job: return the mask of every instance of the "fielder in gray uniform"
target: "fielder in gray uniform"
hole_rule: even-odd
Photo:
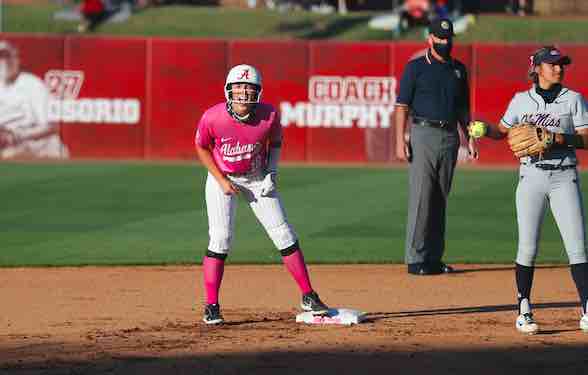
[[[520,176],[516,194],[516,205],[518,228],[518,248],[515,268],[519,311],[515,327],[521,332],[532,335],[540,329],[533,317],[530,301],[535,259],[537,255],[540,230],[548,203],[561,233],[571,268],[571,273],[579,294],[582,308],[580,328],[588,333],[588,268],[585,238],[585,222],[575,149],[588,146],[588,109],[585,99],[579,93],[562,86],[565,68],[572,60],[553,46],[546,46],[536,51],[531,58],[529,77],[534,83],[529,90],[515,93],[498,127],[488,129],[487,136],[500,140],[509,134],[509,142],[514,152],[516,146],[512,142],[513,129],[524,124],[531,124],[546,130],[543,136],[544,151],[538,156],[524,156],[520,158]]]

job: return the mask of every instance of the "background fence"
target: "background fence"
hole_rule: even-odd
[[[263,100],[274,104],[281,112],[285,133],[284,160],[300,162],[395,162],[393,111],[398,82],[408,60],[424,52],[424,43],[379,43],[178,39],[154,38],[61,37],[40,35],[5,34],[1,37],[12,42],[19,50],[22,69],[42,79],[51,93],[48,116],[59,129],[59,134],[70,158],[194,159],[193,140],[196,123],[207,107],[224,100],[223,87],[226,71],[237,63],[252,63],[262,71],[264,82]],[[474,44],[457,46],[455,56],[467,65],[470,75],[471,96],[473,117],[494,123],[498,122],[515,91],[527,89],[529,83],[526,77],[530,55],[539,45],[508,45]],[[573,60],[566,77],[565,85],[588,95],[588,66],[582,63],[588,56],[588,46],[565,45],[561,47]],[[504,142],[481,140],[482,163],[494,164],[516,163]]]

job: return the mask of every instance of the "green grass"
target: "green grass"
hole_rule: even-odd
[[[365,39],[366,33],[377,39],[385,39],[388,33],[367,30],[366,22],[369,18],[369,13],[356,13],[345,16],[333,15],[320,15],[307,12],[290,12],[286,14],[265,10],[246,10],[231,8],[182,6],[151,7],[136,13],[125,23],[106,23],[98,28],[96,34],[122,35],[161,36],[219,38],[266,38],[287,39],[296,38],[319,39],[337,38],[355,40]],[[52,15],[59,7],[55,5],[40,5],[34,6],[6,6],[4,32],[24,32],[75,33],[77,22],[53,20]]]
[[[37,164],[1,163],[0,168],[0,195],[3,199],[0,214],[0,266],[163,264],[199,263],[207,245],[207,221],[203,194],[204,170],[200,166],[187,164],[101,163]],[[404,236],[407,205],[407,175],[404,169],[380,168],[315,168],[283,167],[280,176],[280,190],[291,222],[299,234],[307,260],[314,263],[399,263],[403,260]],[[509,263],[513,261],[516,247],[516,223],[514,212],[515,171],[477,171],[461,169],[457,172],[448,210],[447,260],[451,262],[480,263]],[[245,203],[240,201],[237,217],[235,247],[229,259],[233,263],[277,263],[281,258]],[[559,234],[552,219],[545,222],[539,262],[563,263],[567,261]]]
[[[466,32],[458,37],[459,41],[464,43],[481,42],[522,42],[545,43],[588,43],[588,17],[558,18],[530,17],[513,17],[492,15],[480,17],[475,25]]]
[[[111,23],[104,24],[97,30],[97,34],[112,35],[224,38],[293,39],[382,40],[392,40],[392,33],[369,29],[367,23],[374,12],[353,12],[347,15],[321,15],[308,12],[294,12],[282,13],[266,10],[247,10],[231,8],[184,6],[177,5],[144,9],[136,13],[127,21],[119,24]],[[493,42],[584,43],[588,42],[588,17],[582,18],[577,17],[571,18],[518,17],[495,15],[481,15],[469,30],[457,38],[459,42]],[[61,8],[54,4],[39,4],[35,6],[4,6],[3,31],[20,33],[25,32],[42,32],[60,34],[75,33],[77,22],[53,21],[52,13]],[[402,40],[423,40],[423,29],[417,29],[402,36]]]

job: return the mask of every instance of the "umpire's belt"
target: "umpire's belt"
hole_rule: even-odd
[[[553,171],[558,170],[564,170],[576,168],[576,165],[567,165],[547,164],[530,164],[532,165],[536,168],[543,170],[549,170]]]
[[[421,126],[437,128],[451,128],[449,129],[455,128],[455,123],[453,122],[438,120],[431,120],[423,118],[413,118],[413,124]]]

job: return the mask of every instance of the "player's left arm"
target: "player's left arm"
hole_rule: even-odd
[[[572,116],[572,120],[574,124],[576,133],[574,134],[555,134],[554,141],[554,146],[559,147],[572,147],[582,149],[588,148],[588,106],[583,96],[577,95],[576,99],[571,108]]]
[[[277,173],[278,165],[280,159],[282,146],[283,134],[279,113],[277,113],[271,127],[270,132],[268,143],[268,150],[266,166],[266,173]]]
[[[283,133],[279,113],[276,112],[275,117],[270,129],[270,133],[268,138],[267,151],[267,156],[265,168],[265,172],[266,174],[262,184],[261,195],[264,196],[268,196],[276,190],[277,186],[277,175],[279,160],[280,160],[282,143]]]
[[[554,143],[555,147],[572,147],[580,149],[585,149],[588,144],[588,128],[584,128],[582,129],[578,129],[575,134],[555,134]]]

